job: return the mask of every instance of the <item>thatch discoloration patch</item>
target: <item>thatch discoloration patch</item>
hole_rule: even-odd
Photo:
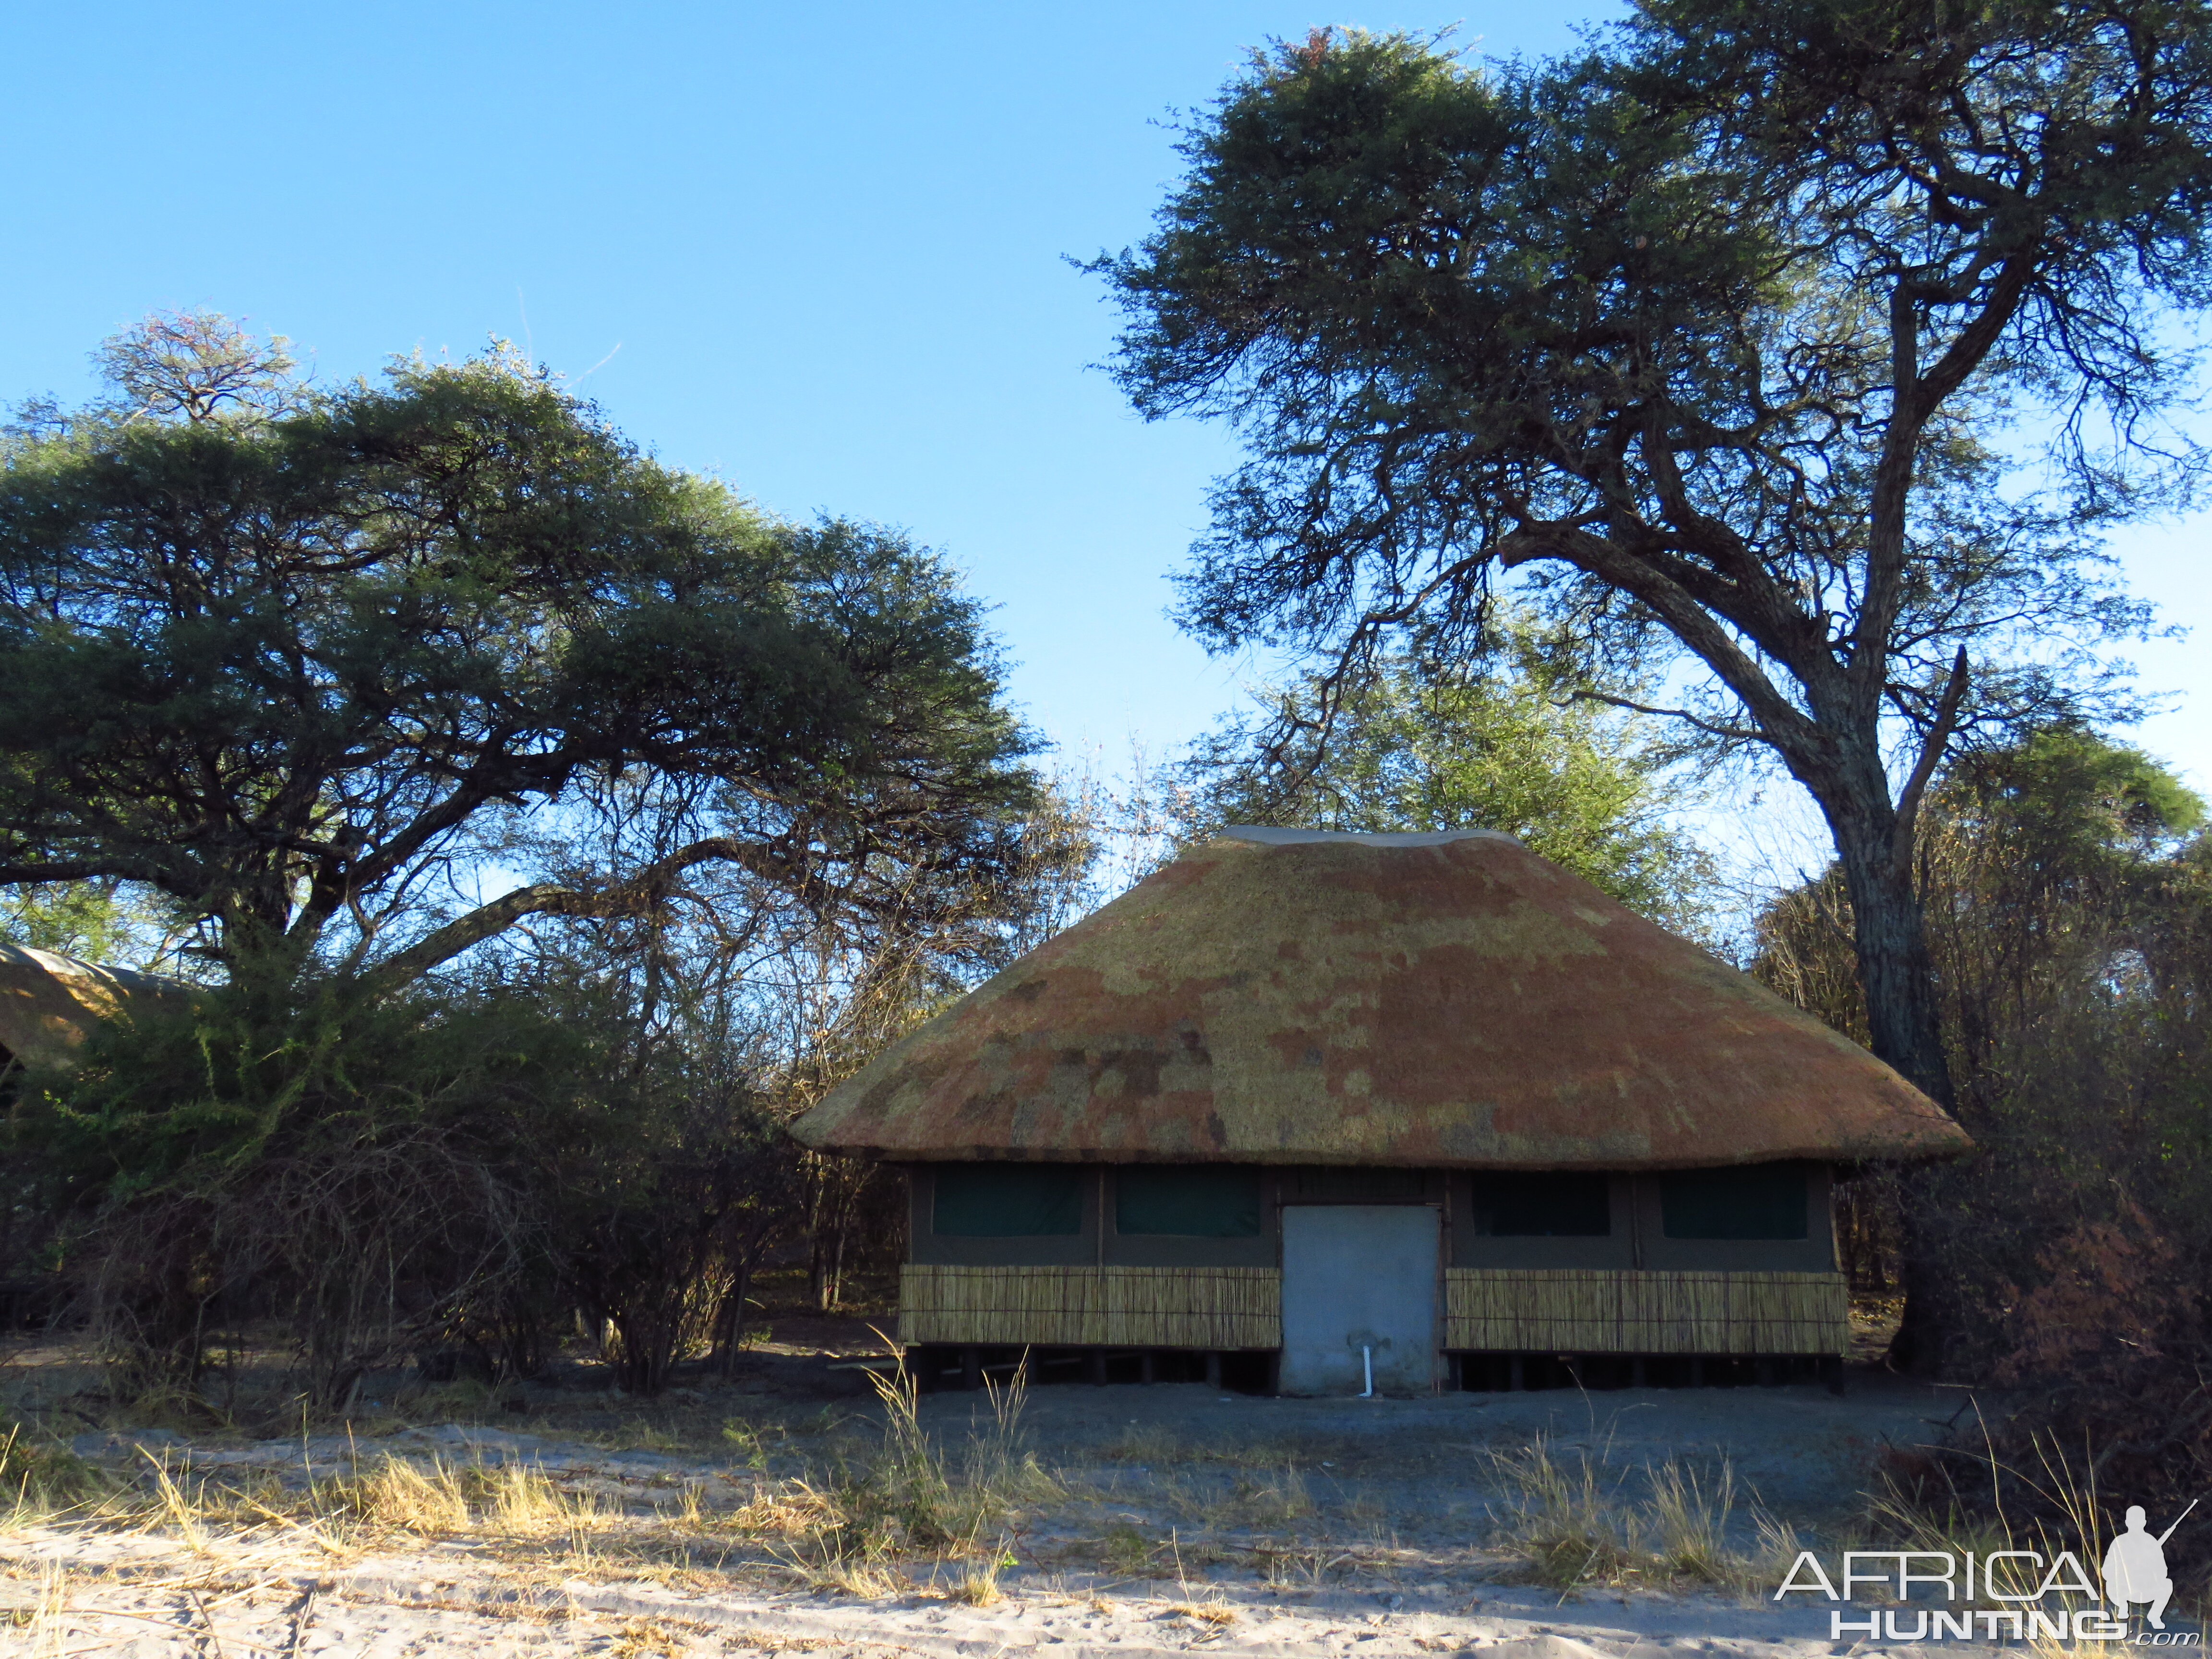
[[[1737,971],[1504,837],[1479,834],[1397,846],[1356,837],[1267,842],[1231,836],[1196,848],[1015,964],[888,1051],[799,1124],[809,1145],[897,1158],[1193,1159],[1417,1165],[1660,1169],[1781,1159],[1924,1156],[1964,1149],[1966,1137],[1941,1110],[1872,1056]]]

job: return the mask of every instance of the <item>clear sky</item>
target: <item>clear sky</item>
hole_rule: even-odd
[[[1603,7],[1477,3],[1310,12],[1294,0],[1066,5],[794,5],[389,0],[380,5],[86,3],[14,7],[0,88],[9,177],[0,399],[86,392],[88,350],[151,308],[207,305],[288,335],[326,377],[368,372],[392,351],[467,352],[501,333],[579,382],[623,429],[671,463],[716,471],[768,508],[798,516],[828,511],[899,525],[951,556],[990,601],[1030,720],[1071,751],[1125,765],[1133,738],[1158,756],[1231,706],[1252,664],[1210,662],[1163,617],[1211,478],[1233,460],[1225,434],[1189,422],[1139,423],[1099,370],[1115,326],[1098,284],[1066,263],[1137,239],[1177,170],[1169,119],[1212,94],[1249,46],[1326,21],[1458,31],[1485,52],[1553,52]],[[2137,738],[2212,786],[2212,750],[2192,712],[2212,675],[2201,643],[2139,650],[2147,684],[2183,696]],[[2136,532],[2118,545],[2134,586],[2179,623],[2212,622],[2195,524]]]

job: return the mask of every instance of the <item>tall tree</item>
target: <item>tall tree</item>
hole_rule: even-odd
[[[1524,627],[1502,630],[1495,661],[1474,672],[1393,654],[1327,715],[1334,728],[1326,744],[1284,746],[1283,732],[1318,728],[1330,690],[1313,676],[1270,693],[1267,715],[1231,720],[1199,742],[1173,775],[1179,839],[1191,840],[1230,823],[1273,823],[1365,832],[1439,831],[1473,827],[1504,830],[1664,925],[1694,932],[1713,876],[1707,859],[1666,817],[1688,799],[1668,770],[1677,756],[1649,716],[1611,709],[1571,695],[1577,683],[1559,680],[1540,635]]]
[[[1018,849],[1033,783],[977,611],[939,562],[894,536],[845,522],[805,529],[765,520],[717,484],[657,466],[552,380],[503,349],[455,365],[396,361],[382,380],[319,392],[293,379],[283,351],[214,316],[159,318],[99,354],[113,395],[74,415],[34,410],[0,453],[0,884],[116,879],[149,887],[202,927],[204,950],[233,972],[254,961],[289,978],[312,958],[396,986],[532,915],[617,915],[665,904],[692,871],[733,866],[800,901],[856,915],[986,870]],[[440,877],[505,848],[518,826],[618,852],[618,863],[568,857],[563,870],[477,906],[437,900]]]
[[[2085,729],[2060,726],[1957,757],[1930,792],[1916,856],[1964,1120],[1978,1144],[1975,1158],[1927,1169],[1869,1171],[1842,1187],[1838,1223],[1844,1263],[1861,1285],[1883,1286],[1902,1241],[1917,1240],[1969,1340],[1958,1349],[1962,1370],[2021,1390],[1991,1448],[1977,1432],[1953,1467],[1979,1469],[1954,1496],[1997,1503],[2016,1519],[2048,1504],[2048,1456],[2080,1456],[2132,1493],[2198,1490],[2212,1464],[2212,1400],[2206,1393],[2212,1228],[2212,845],[2203,833],[2206,804],[2153,758]],[[1756,921],[1753,972],[1838,1029],[1863,1038],[1863,1007],[1852,969],[1849,902],[1836,868],[1773,898]]]
[[[1819,803],[1848,885],[1873,1048],[1941,1102],[1952,1097],[1911,858],[1916,810],[1955,734],[2095,703],[2096,673],[2069,657],[2141,621],[2094,580],[2094,526],[2154,499],[2164,462],[2145,434],[2185,368],[2160,320],[2207,293],[2203,211],[2212,187],[2212,15],[2174,0],[1644,0],[1598,51],[1553,64],[1472,69],[1427,42],[1328,31],[1260,56],[1188,133],[1188,173],[1140,249],[1097,262],[1132,316],[1118,369],[1143,412],[1224,414],[1243,426],[1255,458],[1218,489],[1215,525],[1186,584],[1187,623],[1218,647],[1267,641],[1325,650],[1348,679],[1401,628],[1448,655],[1502,570],[1613,647],[1678,649],[1692,690],[1669,711],[1779,763]],[[2031,491],[2011,464],[2014,415],[2049,429],[2047,487]]]

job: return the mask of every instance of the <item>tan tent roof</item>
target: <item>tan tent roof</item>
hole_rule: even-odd
[[[125,1011],[135,998],[182,996],[186,988],[179,981],[131,970],[102,967],[56,953],[0,943],[0,1048],[29,1065],[44,1066],[67,1061],[94,1023]]]
[[[1187,854],[1012,966],[889,1049],[794,1126],[808,1146],[901,1159],[1202,1160],[1434,1166],[1658,1169],[1788,1159],[1927,1156],[1966,1149],[1967,1138],[1933,1103],[1870,1054],[1743,975],[1501,835],[1370,836],[1237,829]]]

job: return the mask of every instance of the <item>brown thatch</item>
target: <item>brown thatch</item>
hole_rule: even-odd
[[[1788,1159],[1927,1156],[1965,1149],[1966,1137],[1936,1105],[1871,1055],[1737,971],[1501,835],[1331,836],[1301,831],[1234,830],[1188,853],[1027,956],[891,1048],[798,1122],[806,1145],[892,1158],[1377,1164],[1421,1166],[1661,1169]]]
[[[0,943],[0,1050],[29,1066],[65,1065],[95,1024],[123,1014],[149,999],[165,1001],[188,994],[179,981],[131,970],[104,967],[52,952]]]

